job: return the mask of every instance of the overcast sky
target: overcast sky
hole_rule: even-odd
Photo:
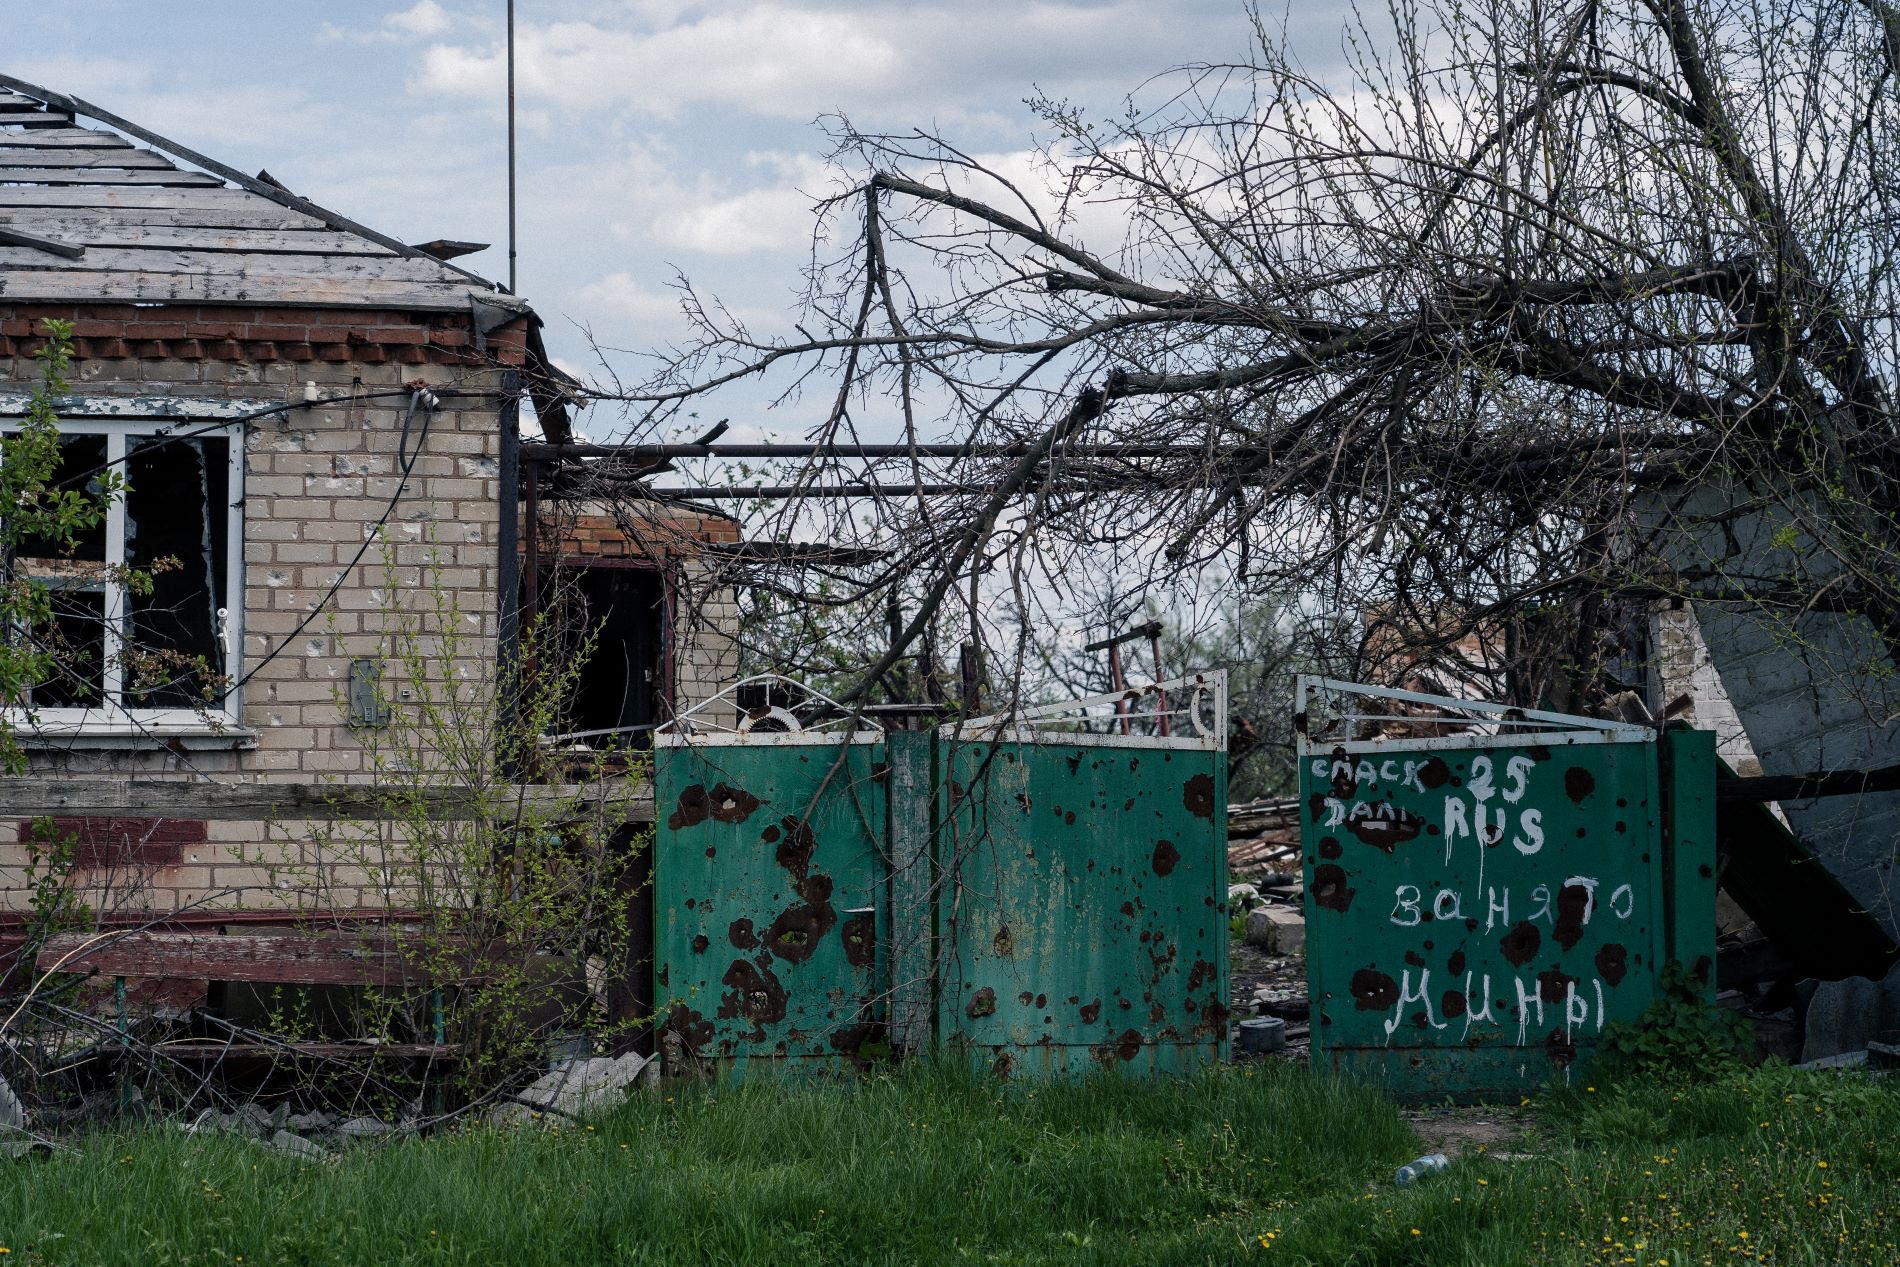
[[[688,3],[663,0],[518,0],[519,290],[545,318],[551,351],[572,370],[590,367],[583,324],[610,346],[659,346],[683,329],[669,281],[681,271],[765,329],[783,328],[808,240],[812,196],[828,189],[817,116],[837,110],[874,129],[934,125],[971,151],[1004,155],[1029,149],[1035,124],[1022,99],[1036,89],[1107,114],[1148,75],[1178,64],[1243,56],[1249,36],[1244,0],[965,0],[940,5],[867,0]],[[494,279],[506,280],[504,0],[83,0],[77,3],[10,5],[0,70],[95,103],[247,172],[265,168],[299,194],[412,243],[447,237],[495,244],[461,262]],[[1327,0],[1267,0],[1313,62],[1336,59],[1344,7]],[[789,435],[799,419],[733,421]],[[610,418],[585,423],[605,440]]]

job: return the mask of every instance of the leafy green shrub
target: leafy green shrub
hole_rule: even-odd
[[[1608,1083],[1638,1076],[1702,1075],[1743,1064],[1752,1049],[1752,1036],[1746,1020],[1739,1014],[1714,1007],[1705,999],[1701,986],[1682,964],[1672,961],[1661,972],[1659,993],[1634,1024],[1613,1023],[1605,1027],[1591,1067],[1592,1077]]]

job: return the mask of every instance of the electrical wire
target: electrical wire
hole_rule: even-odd
[[[231,687],[233,691],[240,689],[291,645],[325,608],[374,543],[381,538],[382,530],[406,491],[409,478],[415,463],[421,456],[439,400],[433,391],[423,389],[412,393],[409,407],[405,413],[398,449],[401,472],[387,504],[349,563],[340,569],[328,588],[297,626]],[[408,450],[410,433],[419,405],[423,408],[423,420],[413,454]]]

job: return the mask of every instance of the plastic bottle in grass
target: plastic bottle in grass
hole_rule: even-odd
[[[1441,1153],[1434,1153],[1419,1158],[1398,1169],[1393,1180],[1399,1185],[1409,1185],[1421,1177],[1446,1170],[1449,1164],[1447,1156]]]

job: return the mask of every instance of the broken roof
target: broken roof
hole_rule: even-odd
[[[527,306],[480,277],[292,194],[273,181],[247,176],[81,101],[0,75],[0,299],[30,301],[254,304],[467,312],[476,304],[494,321],[528,312]],[[109,125],[103,129],[79,125],[81,116]]]

